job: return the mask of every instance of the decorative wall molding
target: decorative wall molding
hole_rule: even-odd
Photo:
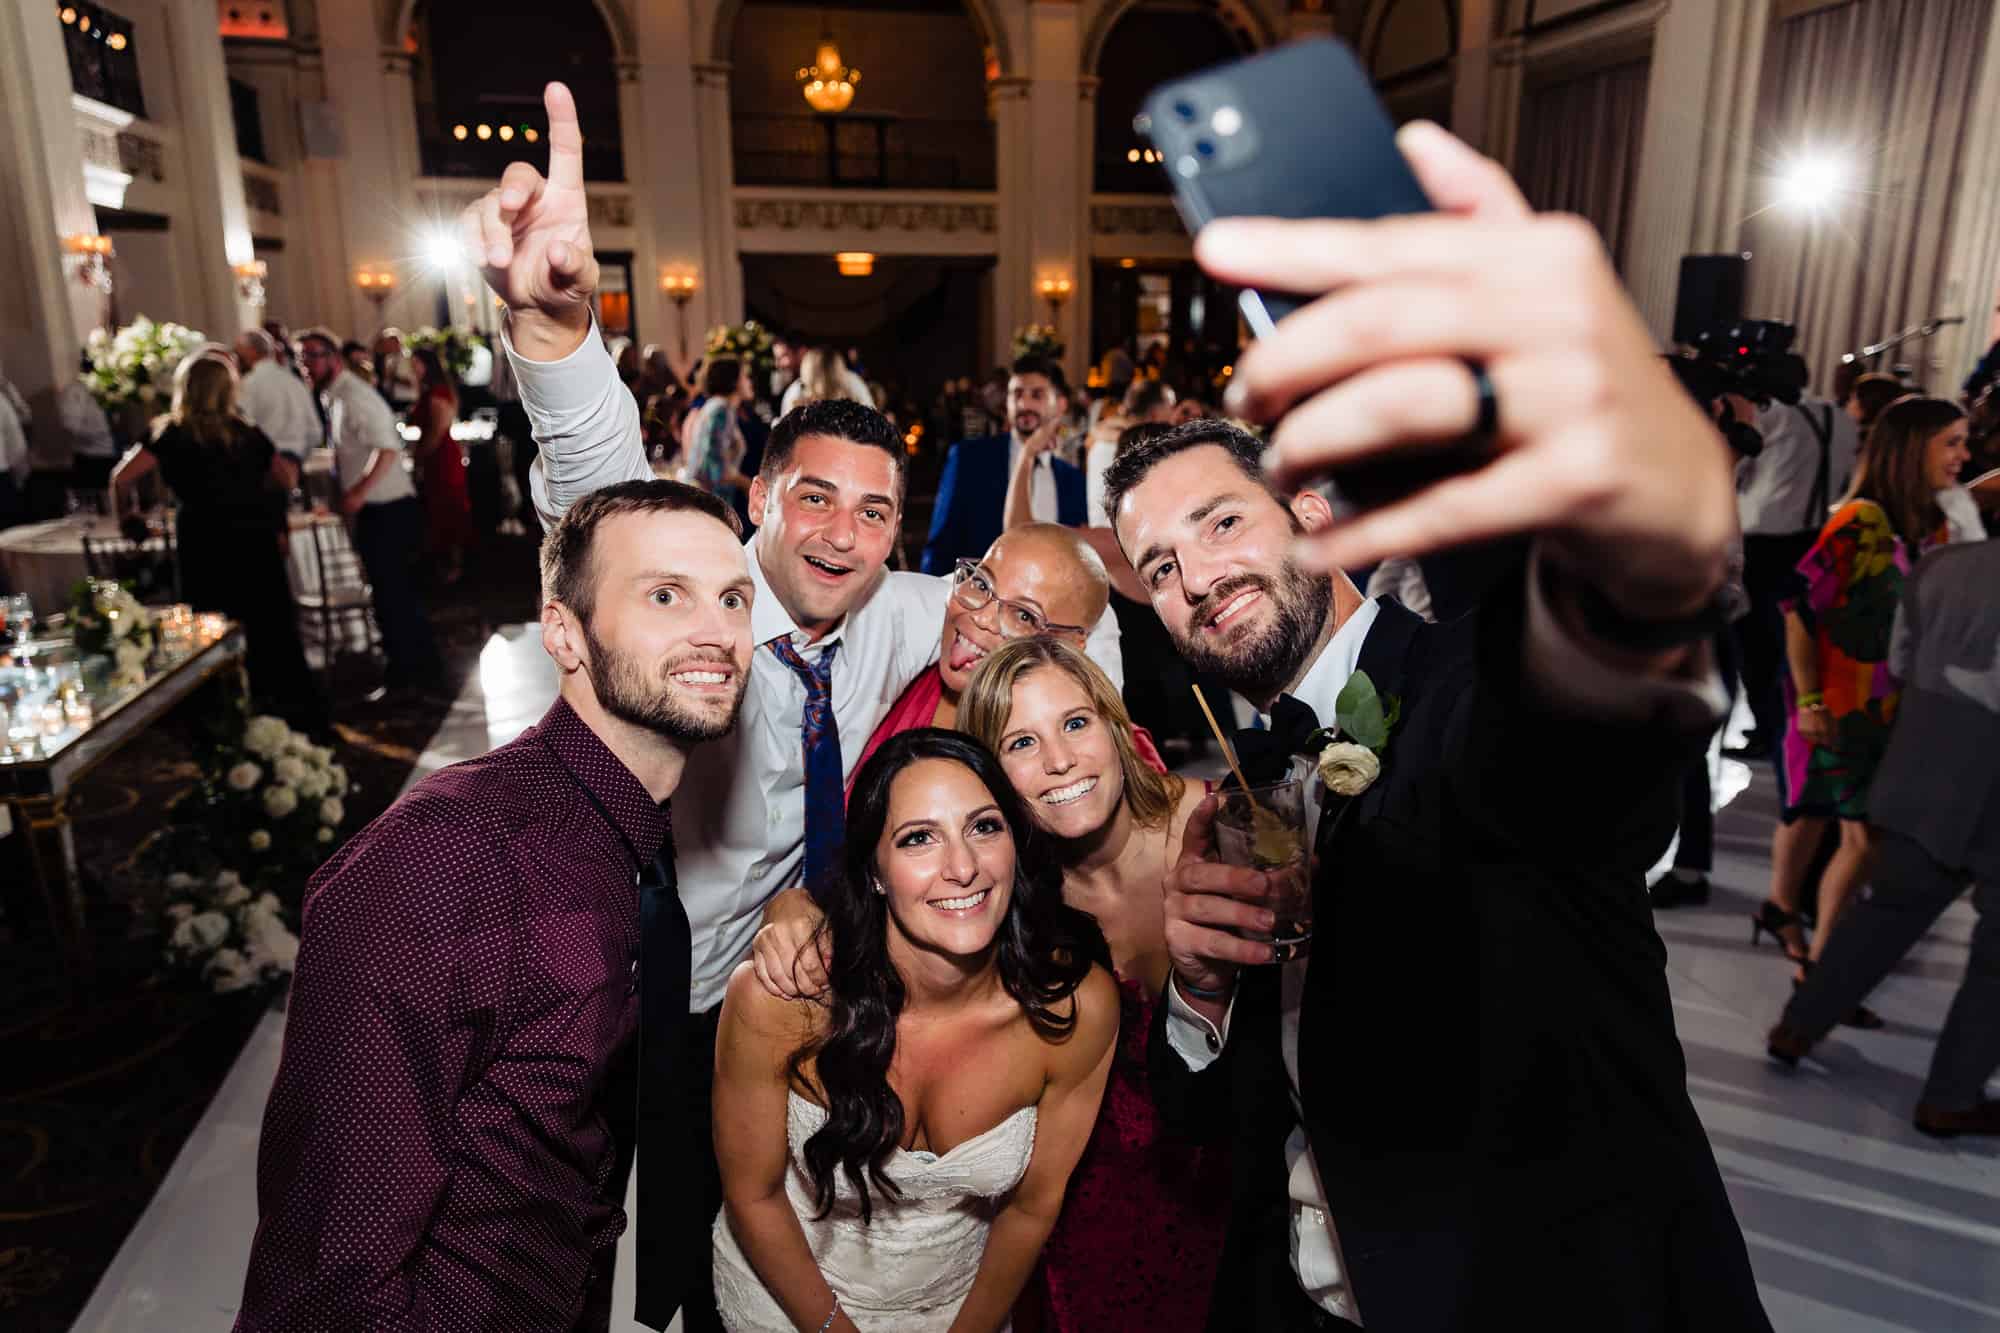
[[[1165,233],[1184,234],[1185,229],[1178,213],[1170,202],[1128,201],[1092,203],[1090,212],[1092,233],[1103,235],[1130,235],[1151,236]]]
[[[426,178],[417,184],[420,199],[443,216],[454,217],[467,205],[479,200],[487,190],[498,185],[498,181],[471,182],[455,179]],[[634,226],[635,206],[629,189],[619,190],[602,183],[592,183],[587,193],[588,221],[593,228],[628,229]]]
[[[991,202],[915,201],[894,201],[813,197],[771,197],[739,198],[735,202],[736,226],[744,230],[775,229],[785,231],[927,232],[949,234],[964,232],[991,234],[997,231],[997,205]]]
[[[110,133],[84,126],[79,132],[82,154],[86,163],[158,182],[165,180],[163,147],[157,141],[129,132]]]

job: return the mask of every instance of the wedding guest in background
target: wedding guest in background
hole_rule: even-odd
[[[464,554],[474,537],[466,461],[462,445],[451,434],[459,414],[459,397],[454,381],[435,347],[423,347],[413,355],[420,372],[420,394],[409,418],[420,434],[409,450],[423,478],[421,492],[428,552],[437,563],[437,573],[445,586],[455,584],[462,575]]]
[[[374,385],[374,363],[366,345],[356,340],[349,339],[341,344],[341,354],[349,369],[372,388]]]
[[[354,545],[367,573],[387,661],[383,689],[393,691],[443,687],[443,666],[425,610],[415,565],[423,542],[423,513],[404,462],[404,445],[394,417],[384,400],[346,367],[332,333],[317,328],[300,334],[301,354],[312,382],[326,402],[340,494],[337,508],[350,522]]]
[[[1971,881],[1979,914],[1963,979],[1941,1032],[1913,1116],[1916,1129],[1936,1137],[2000,1134],[2000,1105],[1984,1091],[2000,1062],[2000,597],[2000,546],[1990,542],[1939,550],[1924,557],[1905,584],[1895,615],[1889,665],[1904,690],[1868,805],[1876,856],[1869,892],[1848,908],[1815,967],[1766,1039],[1771,1057],[1795,1065],[1888,974]]]
[[[1775,935],[1797,967],[1795,984],[1801,983],[1823,950],[1853,892],[1869,875],[1872,841],[1868,828],[1870,793],[1896,714],[1901,687],[1888,663],[1893,612],[1911,567],[1924,552],[1947,540],[1946,520],[1936,501],[1937,491],[1954,484],[1966,458],[1964,413],[1949,401],[1906,395],[1879,413],[1867,436],[1854,479],[1797,570],[1804,587],[1785,608],[1788,730],[1784,739],[1787,803],[1773,842],[1773,898],[1761,905],[1752,930]],[[1802,866],[1827,819],[1838,819],[1840,844],[1818,882],[1815,931],[1806,945],[1794,902],[1779,896],[1803,878]],[[1881,1019],[1860,1006],[1845,1020],[1859,1027],[1881,1027]],[[1869,388],[1866,375],[1855,390],[1858,401]]]
[[[988,751],[960,733],[925,728],[895,736],[857,771],[840,874],[822,887],[832,966],[825,1003],[776,999],[745,964],[731,978],[717,1042],[714,1122],[725,1204],[715,1226],[715,1284],[723,1325],[731,1330],[812,1329],[895,1332],[1003,1328],[1062,1206],[1066,1184],[1090,1134],[1114,1056],[1119,1000],[1092,923],[1066,906],[1027,810]]]
[[[1159,1333],[1199,1333],[1209,1322],[1209,1297],[1224,1245],[1231,1190],[1227,1145],[1203,1146],[1165,1129],[1150,1099],[1146,1048],[1170,973],[1164,933],[1163,883],[1180,854],[1183,830],[1206,789],[1167,773],[1152,745],[1132,723],[1112,681],[1071,643],[1047,636],[1009,640],[977,666],[958,715],[961,727],[994,752],[1061,865],[1063,901],[1093,918],[1108,944],[1121,1002],[1119,1048],[1095,1129],[1074,1173],[1061,1215],[1045,1248],[1032,1326],[1067,1333],[1124,1328]]]
[[[702,384],[704,400],[684,428],[689,443],[683,479],[721,497],[733,507],[742,493],[747,492],[752,480],[742,472],[745,447],[738,421],[738,408],[749,401],[754,388],[748,368],[732,356],[712,358],[704,368]]]
[[[1017,473],[1022,474],[1032,520],[1078,527],[1087,523],[1086,492],[1082,470],[1055,455],[1067,409],[1067,392],[1060,367],[1040,357],[1025,357],[1015,362],[1007,384],[1006,411],[1012,434],[960,441],[948,452],[938,487],[929,535],[921,557],[921,568],[928,573],[949,574],[959,559],[981,555],[1006,526],[1006,496]]]
[[[270,439],[284,465],[285,491],[297,490],[305,458],[323,440],[323,426],[310,389],[298,378],[269,334],[259,328],[239,333],[233,352],[242,371],[241,396],[244,415]]]
[[[801,403],[843,399],[874,407],[873,397],[865,381],[851,369],[838,351],[828,347],[814,347],[807,350],[801,359],[799,377],[786,389],[781,401],[780,415],[788,413]]]
[[[32,472],[32,456],[25,424],[21,415],[6,395],[0,393],[0,529],[25,522],[27,515],[27,494]]]
[[[87,349],[80,359],[80,376],[66,381],[57,397],[57,416],[69,444],[72,477],[77,487],[96,490],[108,487],[111,470],[119,458],[118,444],[107,414],[81,377],[93,368]]]
[[[405,350],[401,331],[393,326],[381,330],[376,337],[373,354],[375,372],[372,380],[374,388],[397,416],[405,415],[417,400],[420,391],[418,370],[414,362]],[[308,380],[312,377],[308,366]]]
[[[682,787],[690,754],[733,729],[747,671],[752,588],[734,519],[713,497],[671,481],[609,486],[573,508],[542,544],[542,644],[559,672],[559,698],[537,725],[506,746],[427,776],[339,850],[309,881],[283,1051],[258,1150],[258,1220],[237,1333],[307,1333],[336,1328],[606,1330],[616,1241],[625,1226],[620,1162],[640,1150],[642,1234],[661,1238],[661,1262],[680,1272],[713,1219],[689,1190],[660,1188],[691,1136],[673,1096],[707,1050],[684,1044],[689,929],[676,890],[670,798]]]
[[[182,597],[196,609],[222,612],[244,626],[247,671],[258,707],[315,736],[325,736],[331,721],[306,663],[284,555],[286,496],[290,475],[265,432],[243,420],[237,406],[237,376],[232,365],[218,358],[190,357],[176,370],[171,411],[154,423],[151,439],[129,451],[110,477],[114,513],[135,512],[137,483],[157,470],[177,500],[176,538]]]
[[[1237,1185],[1215,1303],[1225,1329],[1571,1328],[1768,1330],[1745,1244],[1694,1105],[1643,877],[1672,830],[1682,767],[1727,706],[1709,656],[1735,518],[1730,463],[1720,437],[1667,372],[1587,225],[1531,213],[1505,172],[1435,126],[1414,123],[1397,136],[1419,182],[1446,210],[1417,220],[1211,222],[1196,241],[1203,268],[1227,284],[1326,293],[1237,362],[1229,406],[1251,419],[1279,419],[1267,473],[1264,442],[1222,424],[1189,424],[1118,459],[1106,484],[1120,542],[1185,657],[1222,675],[1269,720],[1261,736],[1282,775],[1333,765],[1318,827],[1310,957],[1233,932],[1273,927],[1267,875],[1216,861],[1210,806],[1192,816],[1167,883],[1165,934],[1174,974],[1148,1047],[1153,1097],[1169,1127],[1199,1139],[1230,1139]],[[1354,458],[1419,450],[1479,428],[1489,394],[1498,408],[1489,451],[1475,469],[1339,522],[1313,485]],[[1496,543],[1469,613],[1433,626],[1392,603],[1367,603],[1340,570],[1473,543]],[[1364,672],[1385,715],[1330,757],[1316,731]],[[1527,326],[1515,316],[1524,291],[1548,317]],[[1394,301],[1398,335],[1369,313]]]
[[[1879,372],[1870,372],[1861,375],[1854,383],[1853,390],[1845,405],[1849,415],[1856,422],[1861,439],[1865,442],[1875,421],[1890,404],[1911,393],[1910,387],[1897,375]]]

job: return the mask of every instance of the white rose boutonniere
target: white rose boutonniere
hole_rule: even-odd
[[[1373,751],[1364,746],[1348,742],[1335,742],[1321,750],[1316,769],[1329,791],[1344,796],[1358,795],[1374,783],[1380,772],[1380,759]]]

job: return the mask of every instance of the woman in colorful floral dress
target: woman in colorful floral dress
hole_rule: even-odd
[[[1808,950],[1792,903],[1766,903],[1757,921],[1780,938],[1802,974],[1818,958],[1847,898],[1869,872],[1868,791],[1894,719],[1901,685],[1888,670],[1890,636],[1904,580],[1921,554],[1946,540],[1946,522],[1935,493],[1954,484],[1967,458],[1965,416],[1949,401],[1910,395],[1884,410],[1868,436],[1855,478],[1813,547],[1798,565],[1801,593],[1785,609],[1789,724],[1784,751],[1789,799],[1780,838],[1830,817],[1839,819],[1840,845],[1819,881],[1817,925]],[[1880,1026],[1864,1008],[1849,1021],[1861,1026]]]

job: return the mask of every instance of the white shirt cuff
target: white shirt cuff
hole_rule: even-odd
[[[1523,651],[1526,678],[1572,713],[1608,721],[1643,722],[1665,717],[1690,730],[1712,727],[1728,715],[1729,699],[1717,668],[1712,643],[1699,643],[1684,667],[1674,675],[1633,675],[1602,660],[1564,627],[1549,605],[1543,582],[1540,546],[1530,552],[1527,573],[1527,620]]]
[[[594,320],[579,347],[555,362],[529,361],[515,350],[504,322],[500,340],[518,384],[522,405],[530,420],[539,452],[530,477],[532,498],[545,523],[553,525],[576,499],[619,481],[653,479],[642,441],[638,408],[632,393],[623,385]]]
[[[1177,980],[1170,977],[1167,992],[1166,1036],[1172,1049],[1193,1072],[1201,1072],[1217,1058],[1226,1044],[1234,1006],[1234,994],[1225,1009],[1220,1029],[1193,1009],[1182,995]]]

